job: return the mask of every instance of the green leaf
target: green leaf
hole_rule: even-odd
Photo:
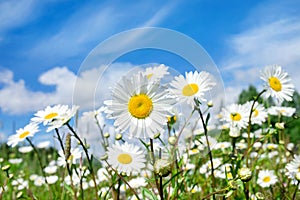
[[[156,195],[151,192],[151,191],[146,188],[142,188],[143,199],[155,200],[159,200]]]

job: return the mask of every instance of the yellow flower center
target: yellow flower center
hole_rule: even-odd
[[[130,155],[126,153],[122,153],[124,154],[120,154],[117,159],[118,159],[118,161],[122,164],[130,164],[132,162],[132,158],[131,155]]]
[[[259,113],[260,112],[256,109],[254,109],[253,114],[254,117],[257,117]]]
[[[138,94],[140,95],[132,96],[130,99],[128,105],[128,109],[131,115],[136,118],[141,119],[143,119],[149,116],[153,109],[153,103],[152,101],[147,95],[143,94]]]
[[[275,77],[271,77],[270,79],[269,77],[269,84],[271,88],[277,92],[281,91],[282,87],[281,83],[279,79]]]
[[[43,118],[47,120],[52,119],[57,116],[58,116],[58,113],[52,112],[54,113],[50,113],[48,114]]]
[[[27,137],[30,133],[29,131],[26,131],[22,133],[19,135],[20,136],[18,137],[22,139]]]
[[[182,91],[182,94],[185,96],[191,96],[197,93],[199,89],[198,85],[193,83],[192,84],[188,84],[185,86],[184,87]]]
[[[238,113],[231,113],[230,116],[231,120],[236,121],[240,121],[241,119],[241,115]]]
[[[267,182],[265,183],[270,182],[271,179],[270,176],[267,176],[263,178],[263,182]]]
[[[147,74],[147,78],[150,79],[153,75],[153,73],[149,73],[151,74]]]

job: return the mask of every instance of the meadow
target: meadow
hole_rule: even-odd
[[[45,109],[37,111],[26,126],[17,130],[15,134],[9,137],[7,143],[1,145],[0,164],[0,199],[6,200],[17,199],[137,199],[165,200],[186,199],[288,199],[293,200],[300,199],[300,159],[297,127],[299,110],[285,102],[293,102],[295,90],[292,81],[282,67],[277,65],[266,66],[261,72],[263,90],[247,97],[243,103],[223,105],[218,113],[211,112],[214,107],[214,99],[209,99],[206,94],[217,84],[208,72],[187,72],[183,75],[177,75],[170,83],[162,84],[161,81],[165,75],[169,74],[167,66],[160,65],[145,70],[131,76],[124,76],[112,89],[112,99],[105,101],[103,106],[97,110],[80,113],[78,106],[58,105],[49,105]],[[86,117],[98,128],[99,151],[103,152],[101,156],[94,156],[89,145],[75,124],[79,114]],[[52,134],[60,148],[53,148],[49,141],[35,142],[35,136],[38,132]]]

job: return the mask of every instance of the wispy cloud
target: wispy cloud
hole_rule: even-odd
[[[261,69],[267,65],[278,64],[282,66],[290,75],[297,89],[299,90],[300,81],[297,76],[300,72],[299,63],[300,65],[300,27],[299,16],[292,14],[294,12],[288,12],[291,8],[289,4],[275,4],[268,2],[267,6],[265,2],[255,10],[253,10],[243,26],[245,28],[238,34],[231,35],[227,41],[227,45],[228,47],[226,57],[220,64],[222,72],[225,76],[226,82],[229,88],[240,86],[236,91],[240,91],[250,84],[260,87],[259,73]],[[276,15],[276,13],[281,13],[280,15]]]
[[[27,22],[31,19],[33,11],[35,7],[35,1],[33,0],[11,0],[9,1],[1,1],[0,4],[0,11],[1,9],[0,16],[0,34],[2,31],[2,33],[10,29],[11,28],[16,27],[22,24]]]
[[[116,33],[133,28],[147,26],[157,26],[161,21],[167,17],[176,4],[167,4],[156,10],[151,10],[145,13],[141,8],[150,3],[137,3],[137,5],[126,6],[122,4],[104,3],[95,5],[90,4],[78,9],[73,15],[68,17],[64,22],[62,27],[59,27],[57,32],[53,35],[44,38],[33,47],[28,53],[29,56],[37,57],[46,57],[51,60],[55,59],[72,57],[84,53],[92,47],[90,45],[101,41]],[[156,4],[147,6],[159,7]]]

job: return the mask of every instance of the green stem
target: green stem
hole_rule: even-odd
[[[298,190],[300,182],[299,180],[296,186],[295,190],[293,194],[292,200],[295,200],[296,198],[296,194]]]
[[[52,191],[50,186],[47,180],[46,174],[45,174],[43,165],[42,164],[41,158],[37,150],[29,138],[26,138],[27,142],[28,141],[30,145],[33,149],[37,156],[40,168],[42,172],[42,174],[45,179],[45,183],[47,184],[49,192],[50,192],[50,199],[53,199],[52,195]]]
[[[200,107],[196,108],[200,116],[201,120],[204,130],[204,132],[205,136],[208,149],[209,159],[210,157],[211,168],[212,184],[212,188],[214,191],[215,187],[215,178],[214,173],[213,158],[209,143],[208,137],[207,124],[205,123],[203,115],[200,108],[198,108]],[[215,200],[216,198],[215,199],[215,194],[213,194],[213,199]]]
[[[67,126],[71,131],[74,135],[74,136],[79,142],[81,146],[82,146],[89,164],[89,169],[91,173],[92,177],[95,187],[95,195],[97,200],[98,196],[98,191],[95,175],[92,164],[92,162],[89,156],[88,151],[86,147],[83,142],[74,130],[69,124],[69,123],[66,124]]]
[[[261,91],[257,96],[258,97],[255,97],[253,102],[251,106],[249,117],[248,121],[247,134],[248,135],[247,139],[248,147],[250,146],[251,142],[250,136],[251,128],[251,122],[253,111],[254,106],[255,104],[258,100],[261,95],[265,92],[267,91],[265,89]],[[246,155],[246,166],[249,167],[248,159],[248,155]]]

